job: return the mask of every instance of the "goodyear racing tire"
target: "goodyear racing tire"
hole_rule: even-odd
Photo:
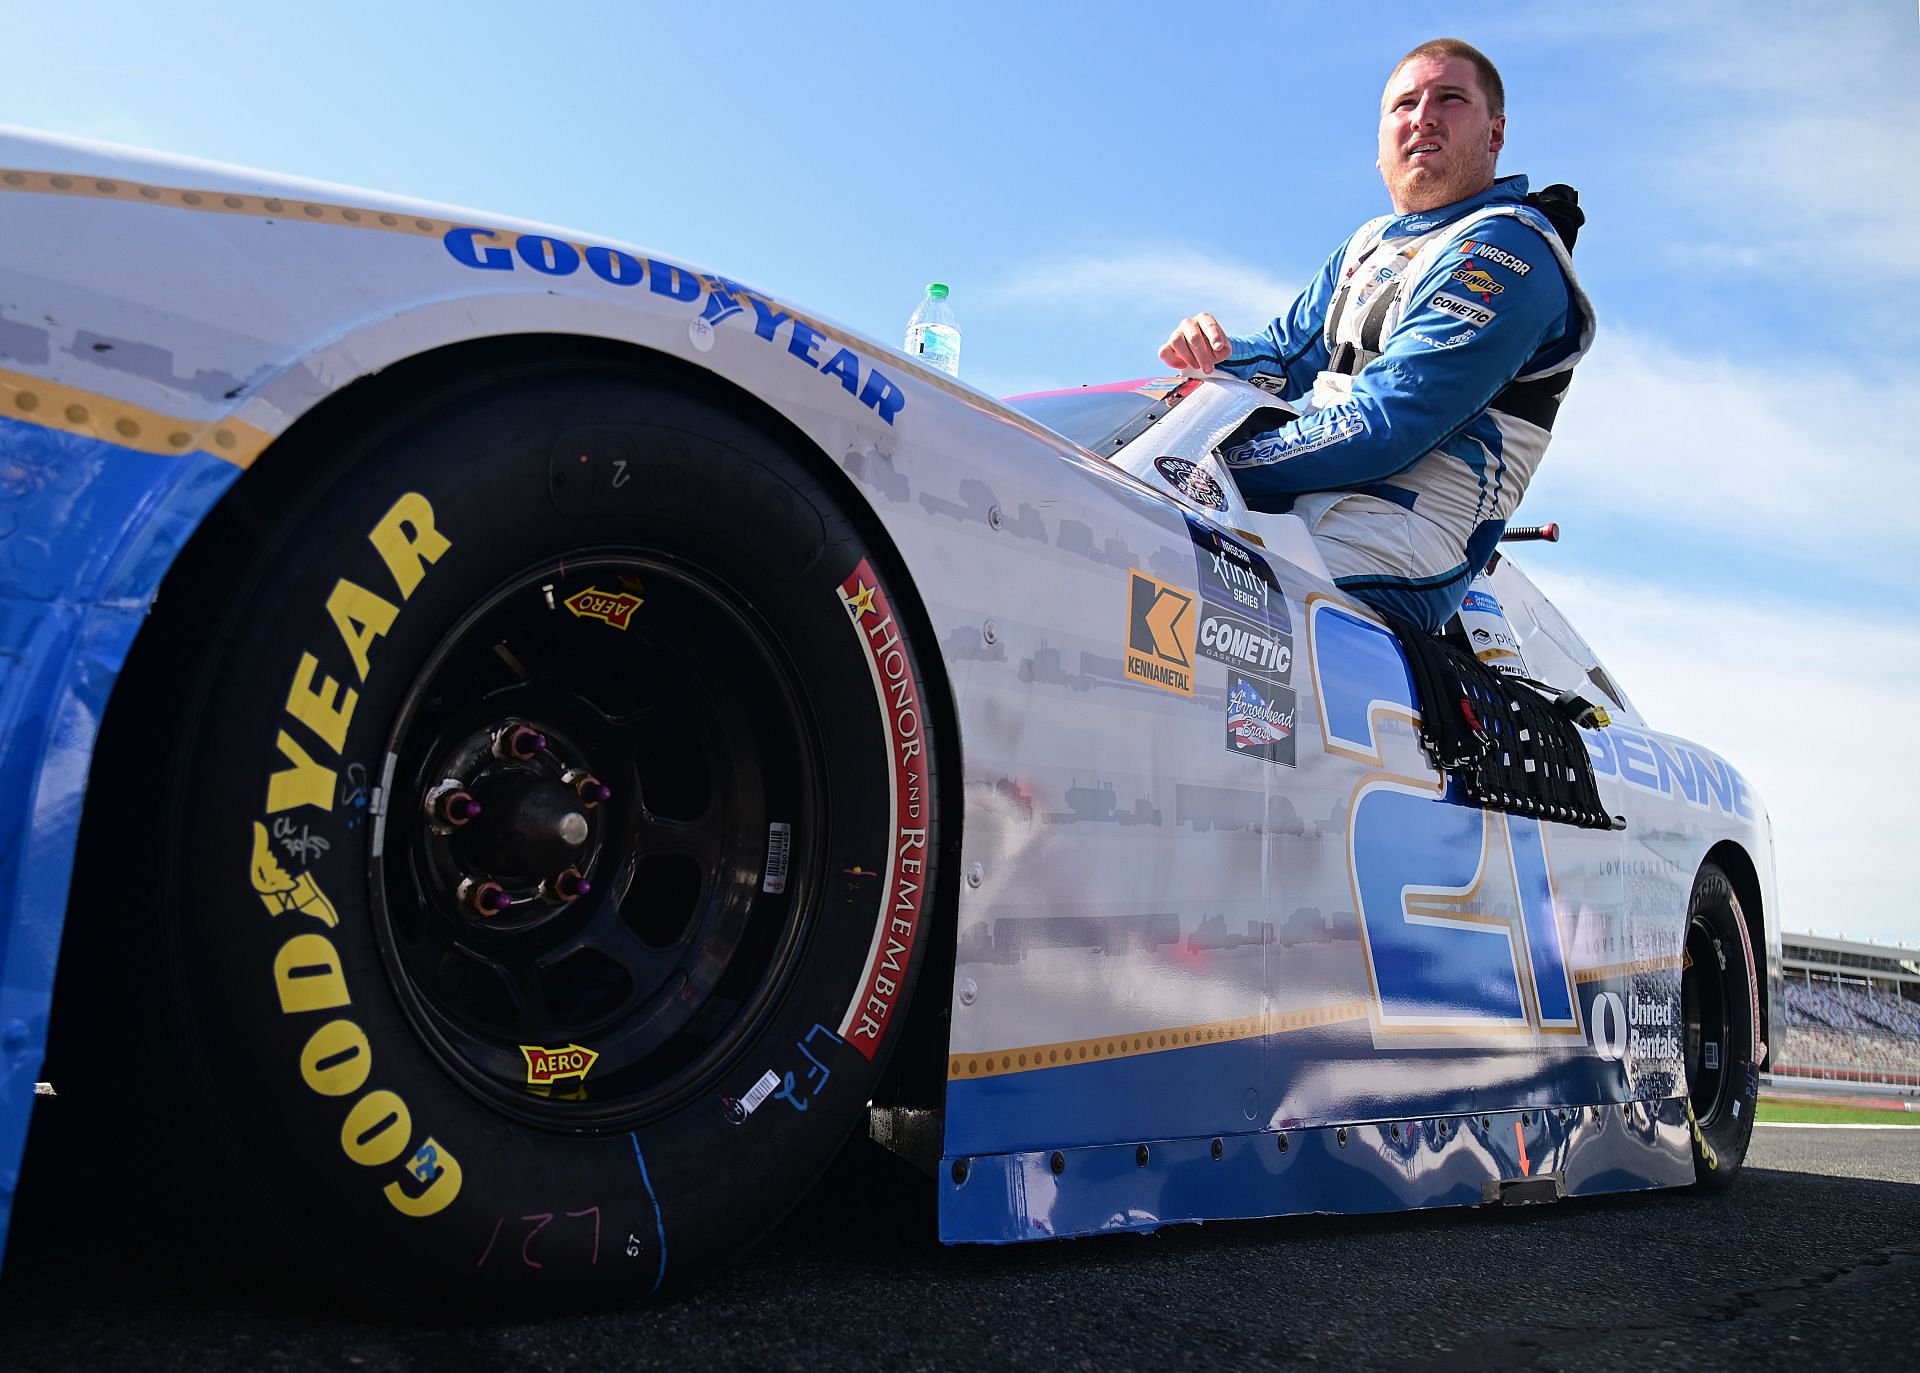
[[[237,489],[167,582],[108,722],[93,794],[117,819],[90,819],[79,907],[124,900],[130,814],[145,817],[143,945],[127,964],[164,1017],[165,1129],[206,1163],[197,1213],[266,1211],[280,1231],[361,1290],[418,1310],[532,1311],[643,1297],[700,1275],[762,1234],[800,1198],[866,1112],[928,943],[937,848],[933,726],[912,641],[890,598],[900,583],[826,487],[721,396],[562,343],[548,357],[447,380],[407,406],[306,427]]]
[[[1758,969],[1740,902],[1725,872],[1713,863],[1705,863],[1697,874],[1689,903],[1682,970],[1682,1002],[1688,1106],[1697,1188],[1715,1191],[1730,1185],[1740,1170],[1751,1137],[1759,1084],[1758,1049],[1761,1039]]]

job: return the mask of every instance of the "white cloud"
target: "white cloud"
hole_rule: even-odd
[[[1284,311],[1298,293],[1308,274],[1280,272],[1185,248],[1154,249],[1140,248],[1092,256],[1054,256],[1026,262],[980,292],[985,303],[998,308],[1036,307],[1051,311],[1148,313],[1165,318],[1168,328],[1184,316],[1207,309],[1225,321],[1265,321]]]
[[[1838,368],[1778,368],[1685,352],[1603,322],[1601,336],[1573,383],[1549,454],[1529,495],[1529,511],[1580,509],[1612,512],[1641,526],[1694,531],[1699,543],[1737,545],[1748,555],[1774,548],[1859,572],[1880,572],[1920,557],[1920,464],[1916,464],[1914,435],[1920,432],[1920,394],[1899,386],[1877,386]]]
[[[1909,874],[1914,835],[1920,832],[1920,732],[1913,729],[1914,673],[1920,666],[1920,626],[1863,616],[1843,605],[1807,610],[1774,607],[1751,599],[1699,596],[1663,583],[1569,575],[1536,557],[1527,570],[1600,654],[1652,726],[1694,739],[1727,755],[1758,788],[1773,818],[1782,926],[1920,946],[1920,908]]]

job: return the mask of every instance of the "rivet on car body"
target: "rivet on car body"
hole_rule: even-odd
[[[1281,1132],[1278,1136],[1278,1148],[1281,1153],[1286,1153],[1289,1149],[1289,1140],[1286,1132]]]
[[[1150,1152],[1148,1146],[1144,1145],[1139,1145],[1136,1151],[1136,1164],[1140,1167],[1146,1167],[1150,1159]]]
[[[970,866],[967,872],[966,879],[969,887],[977,889],[982,884],[984,873],[982,865],[975,863]]]
[[[1339,1147],[1344,1148],[1347,1144],[1348,1134],[1347,1127],[1342,1126],[1337,1129],[1337,1140]]]
[[[956,1185],[963,1184],[968,1178],[970,1167],[968,1159],[964,1158],[954,1159],[951,1168],[951,1178]]]
[[[984,642],[990,645],[997,642],[997,629],[993,621],[987,620],[983,622],[981,633]]]
[[[1066,1162],[1063,1152],[1054,1150],[1050,1158],[1050,1169],[1056,1176],[1065,1172]]]
[[[1002,529],[1004,522],[1004,516],[1002,510],[998,505],[990,506],[987,517],[990,528],[997,530]]]
[[[1397,1142],[1400,1138],[1400,1129],[1399,1124],[1395,1123],[1390,1126],[1390,1137]]]
[[[1219,1161],[1223,1155],[1223,1141],[1218,1137],[1214,1137],[1211,1142],[1210,1150],[1213,1161]]]
[[[977,982],[970,977],[965,979],[961,987],[959,996],[962,1004],[970,1006],[975,1002],[978,992]]]

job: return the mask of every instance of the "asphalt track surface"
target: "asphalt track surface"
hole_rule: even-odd
[[[211,1256],[182,1252],[162,1266],[141,1254],[137,1214],[114,1227],[56,1227],[13,1256],[0,1296],[0,1369],[417,1369],[425,1373],[521,1373],[581,1369],[1228,1369],[1284,1367],[1393,1370],[1512,1369],[1904,1369],[1920,1367],[1920,1130],[1779,1128],[1759,1129],[1745,1176],[1721,1197],[1668,1193],[1579,1201],[1523,1211],[1238,1222],[1014,1248],[941,1248],[933,1238],[931,1189],[903,1165],[858,1141],[804,1205],[735,1268],[665,1306],[540,1322],[467,1327],[409,1326],[315,1313]]]

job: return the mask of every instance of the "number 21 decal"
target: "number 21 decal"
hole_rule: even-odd
[[[1355,788],[1350,811],[1348,858],[1359,929],[1371,984],[1374,1034],[1506,1033],[1581,1036],[1579,1003],[1555,906],[1544,834],[1539,821],[1448,802],[1432,777],[1404,777],[1386,771],[1378,729],[1396,718],[1410,731],[1417,721],[1412,684],[1392,635],[1383,626],[1327,599],[1310,598],[1307,615],[1317,701],[1328,751],[1382,768]]]

